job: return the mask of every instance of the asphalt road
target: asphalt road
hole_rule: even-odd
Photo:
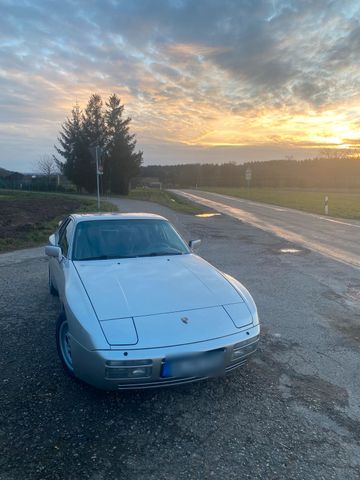
[[[195,190],[173,191],[192,200],[239,219],[291,241],[353,266],[360,267],[360,222],[331,218],[324,215],[311,214],[292,209],[232,197],[220,194]]]
[[[360,271],[356,269],[303,248],[296,254],[282,254],[282,249],[293,248],[293,244],[270,233],[226,215],[204,218],[174,213],[160,206],[141,202],[116,200],[123,211],[152,211],[169,217],[187,239],[202,238],[203,242],[199,253],[218,267],[240,279],[251,291],[258,305],[263,328],[260,349],[246,367],[225,377],[181,387],[135,392],[103,392],[71,380],[64,373],[57,356],[54,338],[56,316],[59,311],[58,301],[50,296],[47,289],[47,260],[39,249],[0,255],[0,480],[37,479],[180,479],[327,479],[360,479],[360,387],[359,376],[360,354]]]

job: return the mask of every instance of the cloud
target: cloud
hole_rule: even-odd
[[[256,147],[265,141],[270,150],[299,146],[305,154],[307,145],[340,144],[345,139],[356,138],[356,126],[360,121],[357,105],[360,77],[358,53],[360,46],[360,6],[357,0],[243,0],[140,0],[135,2],[108,0],[86,2],[25,0],[2,1],[0,21],[0,128],[2,141],[6,146],[0,155],[0,163],[9,167],[33,162],[35,157],[51,150],[61,123],[77,100],[83,107],[92,91],[106,96],[113,92],[119,93],[133,119],[133,125],[148,164],[157,160],[157,156],[180,161],[187,147],[197,157],[196,145],[208,149],[222,144],[241,152],[247,156],[251,147],[264,159],[264,151]],[[29,137],[21,134],[28,131],[34,132]],[[239,145],[246,145],[246,149],[238,150]]]

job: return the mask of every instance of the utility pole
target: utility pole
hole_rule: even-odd
[[[103,168],[101,164],[102,148],[99,146],[95,146],[89,148],[92,157],[95,162],[96,169],[96,173],[97,195],[97,206],[99,212],[100,210],[100,187],[99,176],[103,174]]]
[[[100,199],[99,180],[99,151],[100,147],[98,146],[95,147],[96,165],[96,171],[97,189],[97,206],[99,212],[100,210]]]

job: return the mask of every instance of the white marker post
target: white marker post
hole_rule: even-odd
[[[324,205],[325,215],[328,215],[328,196],[325,196]]]
[[[250,168],[248,167],[245,172],[245,178],[247,185],[248,189],[250,189],[250,185],[252,177],[252,172]]]

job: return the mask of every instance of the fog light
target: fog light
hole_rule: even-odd
[[[106,365],[109,366],[117,366],[115,367],[124,366],[128,366],[132,367],[139,366],[145,366],[153,364],[151,359],[145,359],[143,360],[110,360],[106,361]]]
[[[135,368],[137,369],[130,370],[132,375],[132,376],[137,377],[142,377],[146,376],[146,368]]]
[[[239,347],[238,348],[233,350],[232,355],[232,359],[238,359],[242,357],[244,357],[253,352],[257,349],[257,341],[250,343],[252,344],[248,344],[239,349],[240,344],[235,345],[235,347]]]
[[[142,378],[150,378],[152,369],[151,367],[126,366],[128,367],[107,367],[105,370],[105,374],[106,378],[113,379],[119,379]]]
[[[244,350],[234,350],[233,353],[233,357],[236,358],[242,357],[244,354]]]

